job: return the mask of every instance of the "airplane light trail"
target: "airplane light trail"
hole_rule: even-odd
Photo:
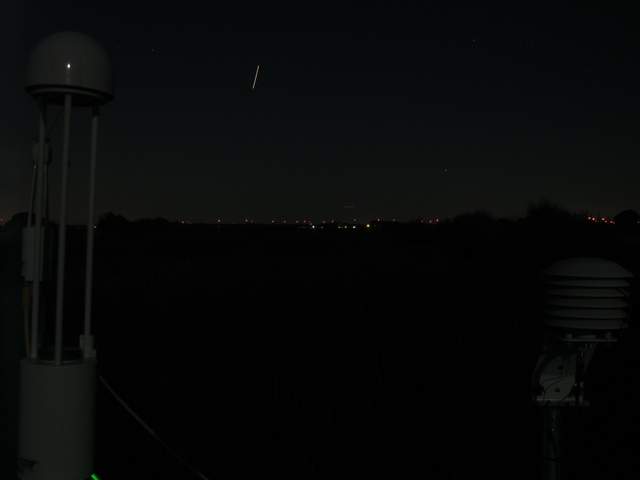
[[[260,66],[258,63],[254,78],[252,86],[252,90],[255,90],[255,86],[257,79],[259,71]]]

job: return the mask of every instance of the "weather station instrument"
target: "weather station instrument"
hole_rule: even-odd
[[[633,274],[614,262],[599,258],[581,257],[566,259],[553,264],[542,272],[545,290],[543,317],[545,328],[543,345],[532,378],[532,400],[541,410],[543,419],[542,440],[542,479],[547,480],[558,480],[565,477],[569,469],[562,457],[562,418],[567,408],[587,407],[589,403],[584,394],[585,380],[587,370],[597,348],[602,345],[611,345],[618,341],[619,335],[628,325],[631,310],[630,293]]]
[[[19,473],[24,480],[63,480],[97,478],[93,472],[96,374],[96,355],[91,326],[94,224],[94,200],[98,126],[100,107],[112,100],[112,72],[107,52],[92,37],[76,32],[60,32],[44,38],[33,49],[28,62],[26,91],[36,100],[39,116],[39,131],[32,187],[32,212],[23,236],[23,275],[28,289],[27,356],[20,363],[20,402],[18,436]],[[65,270],[71,113],[78,110],[89,111],[91,126],[90,150],[88,158],[90,164],[89,185],[84,315],[84,327],[77,346],[64,346],[65,305]],[[60,196],[57,231],[57,253],[55,265],[55,308],[53,345],[47,345],[43,333],[50,317],[42,315],[45,308],[42,291],[45,250],[45,209],[48,193],[48,166],[51,157],[47,137],[47,112],[55,108],[60,109],[63,116]]]

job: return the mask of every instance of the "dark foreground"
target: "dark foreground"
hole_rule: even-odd
[[[132,226],[99,229],[96,240],[95,326],[100,373],[176,451],[210,478],[368,478],[537,478],[541,419],[530,403],[530,378],[541,343],[539,271],[552,261],[570,256],[601,256],[618,262],[635,273],[640,273],[637,235],[606,226],[541,226],[495,222],[490,224],[338,231],[245,228],[221,230],[205,226]],[[573,478],[634,478],[639,466],[630,443],[640,431],[640,416],[633,402],[640,365],[640,337],[632,327],[613,350],[597,352],[588,381],[592,408],[567,414],[567,469]],[[158,445],[99,385],[97,470],[103,479],[193,478],[190,472]],[[83,233],[72,236],[68,291],[68,343],[75,343],[82,312]]]

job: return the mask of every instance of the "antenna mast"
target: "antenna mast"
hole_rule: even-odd
[[[113,99],[110,61],[106,52],[92,37],[76,32],[62,32],[47,37],[35,46],[29,60],[26,91],[37,101],[39,116],[39,133],[32,195],[34,212],[30,211],[29,224],[35,212],[35,225],[27,225],[23,239],[24,276],[26,282],[33,282],[31,308],[25,308],[31,315],[27,358],[22,360],[20,373],[19,464],[22,480],[62,480],[88,478],[93,474],[96,372],[96,357],[91,330],[91,315],[93,259],[95,178],[99,108]],[[89,109],[91,117],[90,170],[89,184],[84,329],[80,337],[79,348],[64,346],[66,237],[71,117],[73,109]],[[44,252],[44,229],[43,218],[48,207],[47,152],[47,110],[52,107],[62,108],[63,118],[60,201],[58,235],[54,342],[52,352],[40,345],[44,308],[41,289]]]

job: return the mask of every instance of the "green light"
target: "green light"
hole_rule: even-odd
[[[93,475],[92,473],[90,477],[91,479],[92,480],[100,480],[100,479],[97,474],[93,473]]]

